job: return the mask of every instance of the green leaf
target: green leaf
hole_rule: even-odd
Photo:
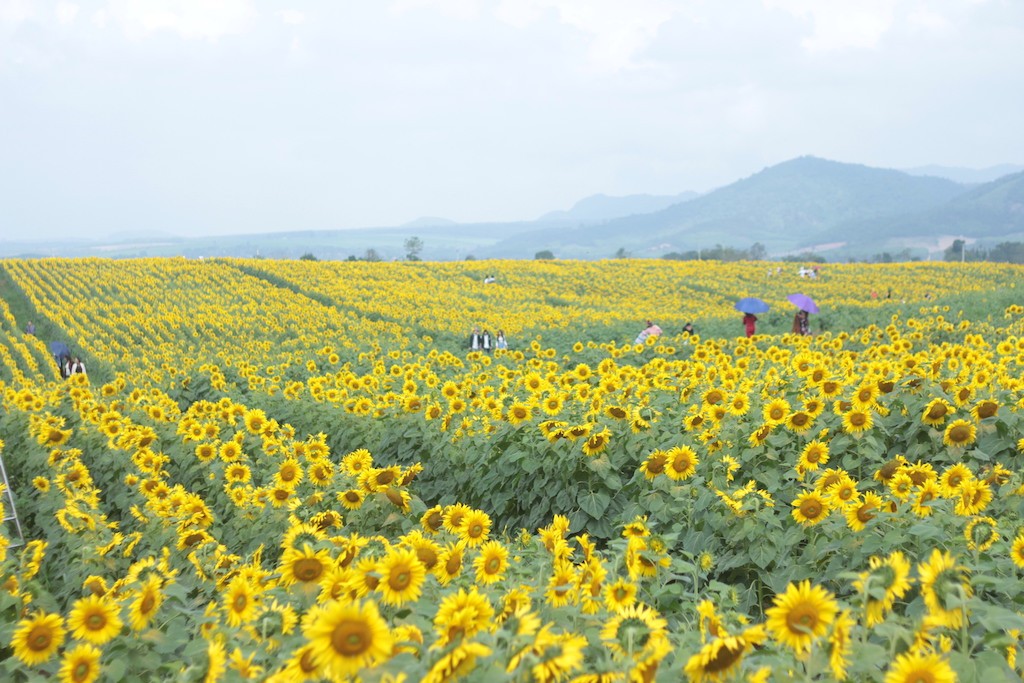
[[[766,569],[771,562],[777,557],[777,548],[772,544],[766,541],[762,540],[762,542],[752,543],[749,549],[750,558],[756,565],[762,569]]]
[[[105,680],[116,682],[122,680],[126,672],[126,664],[123,658],[110,658],[109,661],[103,662],[102,666]]]
[[[577,497],[576,502],[582,510],[592,517],[599,519],[609,507],[611,500],[608,495],[597,491],[589,491],[591,492],[582,493]]]

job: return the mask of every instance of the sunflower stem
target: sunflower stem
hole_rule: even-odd
[[[965,592],[962,585],[957,584],[957,589],[960,596],[961,622],[961,653],[966,656],[970,656],[968,636],[967,615],[967,605]]]

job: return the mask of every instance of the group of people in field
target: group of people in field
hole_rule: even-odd
[[[84,362],[76,355],[62,355],[56,357],[59,370],[62,378],[68,378],[74,375],[79,374],[86,375],[86,368]]]
[[[492,335],[488,329],[484,328],[483,330],[478,326],[474,326],[468,341],[468,349],[471,351],[478,351],[489,353],[497,349],[508,350],[508,343],[503,330],[499,329],[496,335]]]
[[[809,316],[809,312],[805,310],[800,310],[795,314],[792,326],[792,333],[799,335],[810,335]],[[756,332],[756,324],[758,320],[757,316],[752,313],[745,313],[742,320],[745,329],[746,337],[752,337]]]
[[[53,358],[57,365],[61,377],[65,379],[77,374],[87,375],[86,368],[84,363],[79,356],[71,354],[64,343],[57,343],[53,350],[54,352]],[[24,334],[33,336],[36,336],[36,325],[34,321],[29,321],[25,327]]]
[[[662,328],[651,320],[647,320],[644,328],[638,334],[634,341],[634,345],[644,344],[648,338],[660,336],[664,334]],[[687,322],[682,329],[682,335],[687,336],[695,334],[695,328],[691,322]]]

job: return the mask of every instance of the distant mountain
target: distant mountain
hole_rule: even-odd
[[[459,224],[449,219],[437,217],[431,217],[421,217],[409,222],[403,224],[398,227],[407,228],[424,228],[431,227],[454,226]]]
[[[825,239],[838,238],[855,234],[860,241],[886,239],[896,236],[902,237],[944,235],[976,238],[999,238],[1024,232],[1024,172],[1019,172],[973,188],[938,206],[923,210],[849,222],[836,227]]]
[[[844,223],[903,213],[923,211],[943,204],[968,191],[965,186],[941,178],[911,176],[903,172],[835,162],[813,157],[802,157],[767,168],[752,176],[686,202],[653,213],[621,218],[579,229],[521,234],[493,246],[494,253],[529,241],[561,255],[606,255],[623,246],[639,256],[709,247],[718,244],[746,247],[759,241],[771,251],[781,251],[817,241],[817,237]]]
[[[720,245],[744,250],[759,241],[771,257],[811,249],[837,260],[912,249],[915,254],[937,255],[957,237],[992,247],[1000,241],[1024,241],[1024,172],[1013,173],[980,185],[968,185],[932,175],[918,175],[802,156],[777,165],[709,193],[694,197],[692,192],[671,196],[636,195],[625,197],[592,196],[578,202],[571,210],[548,213],[537,220],[500,223],[457,223],[443,218],[425,217],[397,227],[180,238],[150,233],[123,234],[105,241],[53,241],[0,238],[0,256],[97,256],[113,257],[158,256],[260,256],[266,258],[296,258],[308,252],[322,259],[360,258],[372,253],[385,260],[405,258],[404,241],[415,235],[423,240],[422,258],[429,260],[460,260],[468,258],[532,258],[540,250],[550,250],[559,258],[609,258],[624,252],[636,257],[659,257],[672,252],[688,252]]]
[[[944,178],[965,184],[981,184],[990,182],[1007,175],[1018,173],[1024,170],[1024,165],[1002,164],[982,169],[976,169],[957,167],[949,167],[937,165],[930,165],[907,169],[902,169],[909,174],[919,176],[930,176]]]
[[[135,230],[133,231],[125,231],[110,233],[107,237],[108,242],[146,242],[179,241],[183,239],[178,235],[163,231],[155,230]]]
[[[536,220],[539,222],[586,222],[605,221],[616,218],[660,211],[674,204],[681,203],[698,197],[699,193],[687,191],[674,195],[659,195],[637,194],[618,197],[599,194],[582,199],[567,211],[553,211],[545,214]]]

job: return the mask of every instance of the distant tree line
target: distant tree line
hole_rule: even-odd
[[[1019,264],[1024,264],[1024,242],[1002,242],[992,247],[983,247],[967,248],[965,240],[957,239],[944,251],[944,260],[949,261],[978,262],[984,261]]]
[[[661,257],[667,260],[681,260],[685,261],[700,260],[729,261],[756,260],[764,260],[767,256],[767,250],[763,244],[757,242],[745,249],[717,244],[712,248],[693,250],[682,252],[671,252]]]

